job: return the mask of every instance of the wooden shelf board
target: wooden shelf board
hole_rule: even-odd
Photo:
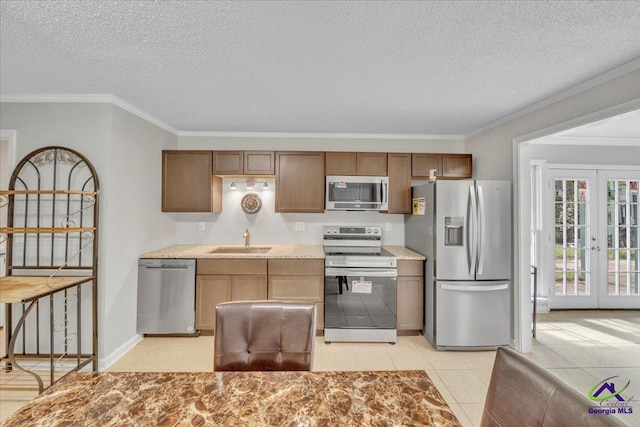
[[[64,289],[93,280],[95,276],[53,276],[50,281],[48,276],[7,276],[0,278],[0,302],[5,303],[12,303],[27,302],[40,297],[45,296]]]

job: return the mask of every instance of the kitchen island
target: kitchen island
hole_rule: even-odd
[[[266,426],[297,425],[301,426],[332,425],[409,425],[460,426],[460,423],[424,371],[397,371],[353,372],[277,372],[127,373],[95,372],[70,374],[6,420],[4,426],[108,425],[185,425]]]

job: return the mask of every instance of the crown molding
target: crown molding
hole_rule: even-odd
[[[292,139],[296,138],[313,139],[372,139],[377,140],[381,139],[390,140],[464,140],[464,135],[443,135],[421,134],[375,134],[353,133],[299,133],[277,132],[218,132],[196,131],[178,131],[178,137],[215,137],[238,138],[267,138]]]
[[[530,141],[534,145],[564,145],[587,146],[605,146],[609,147],[616,146],[632,146],[640,147],[640,139],[632,137],[603,137],[581,136],[550,136]]]
[[[640,69],[640,57],[625,64],[538,102],[479,128],[466,135],[410,134],[379,134],[349,133],[300,133],[278,132],[225,132],[203,131],[180,131],[129,103],[113,95],[107,94],[22,94],[0,95],[0,102],[47,103],[111,103],[179,137],[213,137],[236,138],[274,138],[337,139],[412,140],[442,140],[463,141],[520,117],[538,110],[634,71]]]
[[[177,136],[179,132],[176,129],[162,121],[127,102],[117,97],[112,96],[113,100],[113,104],[153,124]]]
[[[639,57],[619,67],[613,69],[545,99],[531,105],[490,123],[465,135],[465,139],[468,139],[501,125],[520,117],[538,110],[585,91],[634,71],[640,69],[640,57]]]
[[[598,121],[629,112],[635,110],[640,109],[640,98],[633,100],[598,111],[557,124],[514,138],[513,142],[517,144],[536,140],[541,138],[550,137],[558,133]]]
[[[5,103],[108,103],[114,105],[175,135],[178,135],[178,131],[171,126],[131,104],[113,95],[107,94],[14,94],[12,95],[0,95],[0,102]]]
[[[447,140],[460,141],[464,140],[464,135],[407,134],[381,134],[347,133],[300,133],[278,132],[224,132],[202,131],[180,131],[129,103],[115,96],[107,94],[16,94],[12,95],[0,95],[0,102],[15,103],[111,103],[175,135],[183,137],[213,137],[236,138],[273,138],[286,139],[302,138],[313,139],[347,139],[398,140]]]

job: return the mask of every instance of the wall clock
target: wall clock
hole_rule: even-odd
[[[259,195],[255,193],[248,193],[242,198],[241,202],[241,206],[243,211],[248,214],[255,214],[261,209],[262,203],[261,199]]]

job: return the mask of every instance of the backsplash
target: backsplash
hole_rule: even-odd
[[[222,244],[239,245],[243,244],[242,235],[246,227],[250,233],[252,245],[269,244],[322,244],[322,226],[327,225],[375,225],[383,227],[383,245],[404,245],[404,214],[383,214],[376,212],[349,212],[337,211],[309,214],[275,213],[275,178],[257,178],[258,184],[251,190],[246,190],[245,179],[232,179],[224,178],[223,183],[223,209],[221,213],[181,214],[173,214],[177,220],[176,227],[176,244]],[[241,200],[247,193],[257,193],[262,201],[262,208],[255,214],[246,214],[241,207]],[[229,188],[232,182],[236,183],[236,190]],[[264,181],[269,185],[268,189],[263,188]],[[304,230],[296,230],[296,223],[299,228],[304,227]],[[203,222],[204,230],[198,228]]]

